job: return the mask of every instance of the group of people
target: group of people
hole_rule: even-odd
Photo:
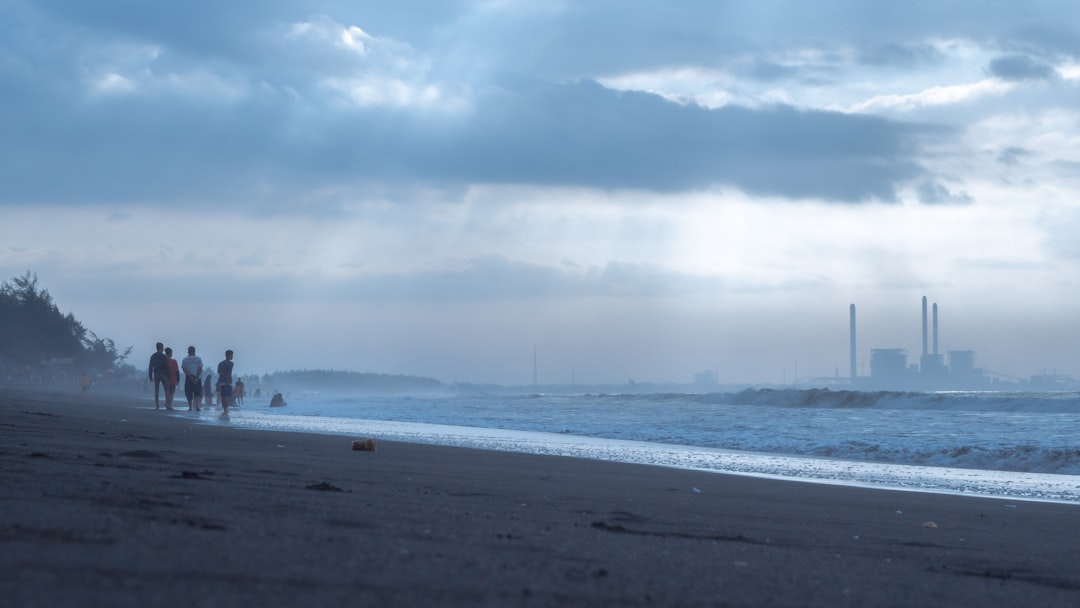
[[[218,379],[215,385],[212,381],[212,374],[207,374],[204,383],[202,379],[204,365],[194,346],[188,346],[188,355],[179,363],[173,358],[173,350],[159,341],[156,345],[156,352],[150,356],[148,372],[150,382],[154,385],[155,409],[161,409],[161,397],[163,393],[165,409],[174,412],[173,401],[182,372],[184,377],[184,391],[189,411],[200,411],[203,405],[212,406],[216,397],[222,408],[223,415],[227,415],[229,407],[238,402],[242,404],[243,387],[242,380],[238,379],[234,386],[233,377],[233,350],[225,350],[225,358],[217,366]]]

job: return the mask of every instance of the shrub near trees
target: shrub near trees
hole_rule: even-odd
[[[100,338],[86,328],[70,313],[62,314],[47,291],[39,287],[36,274],[28,273],[0,284],[0,369],[5,375],[18,374],[42,375],[51,366],[61,365],[70,367],[73,373],[102,373],[116,369],[130,352],[130,347],[122,354],[118,353],[112,340]]]

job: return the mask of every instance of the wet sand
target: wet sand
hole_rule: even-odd
[[[376,452],[352,451],[352,437],[252,431],[195,423],[190,415],[154,411],[152,404],[94,394],[34,394],[0,388],[0,596],[6,606],[203,606],[215,605],[508,606],[884,606],[1080,605],[1080,506],[854,488],[553,457],[386,442]]]

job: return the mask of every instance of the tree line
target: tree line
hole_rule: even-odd
[[[104,372],[122,365],[131,350],[130,346],[121,354],[111,339],[99,337],[87,328],[70,313],[62,313],[47,290],[39,286],[37,274],[29,272],[0,284],[0,369],[5,368],[11,371],[34,369],[53,364],[71,364],[81,371],[92,372]]]

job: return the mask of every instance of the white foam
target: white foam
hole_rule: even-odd
[[[278,415],[245,408],[234,411],[230,425],[265,430],[310,432],[355,437],[375,437],[388,440],[573,457],[691,469],[733,474],[891,489],[972,495],[1012,499],[1080,503],[1080,477],[1069,475],[908,465],[750,452],[693,446],[582,436],[572,434],[335,417]]]

